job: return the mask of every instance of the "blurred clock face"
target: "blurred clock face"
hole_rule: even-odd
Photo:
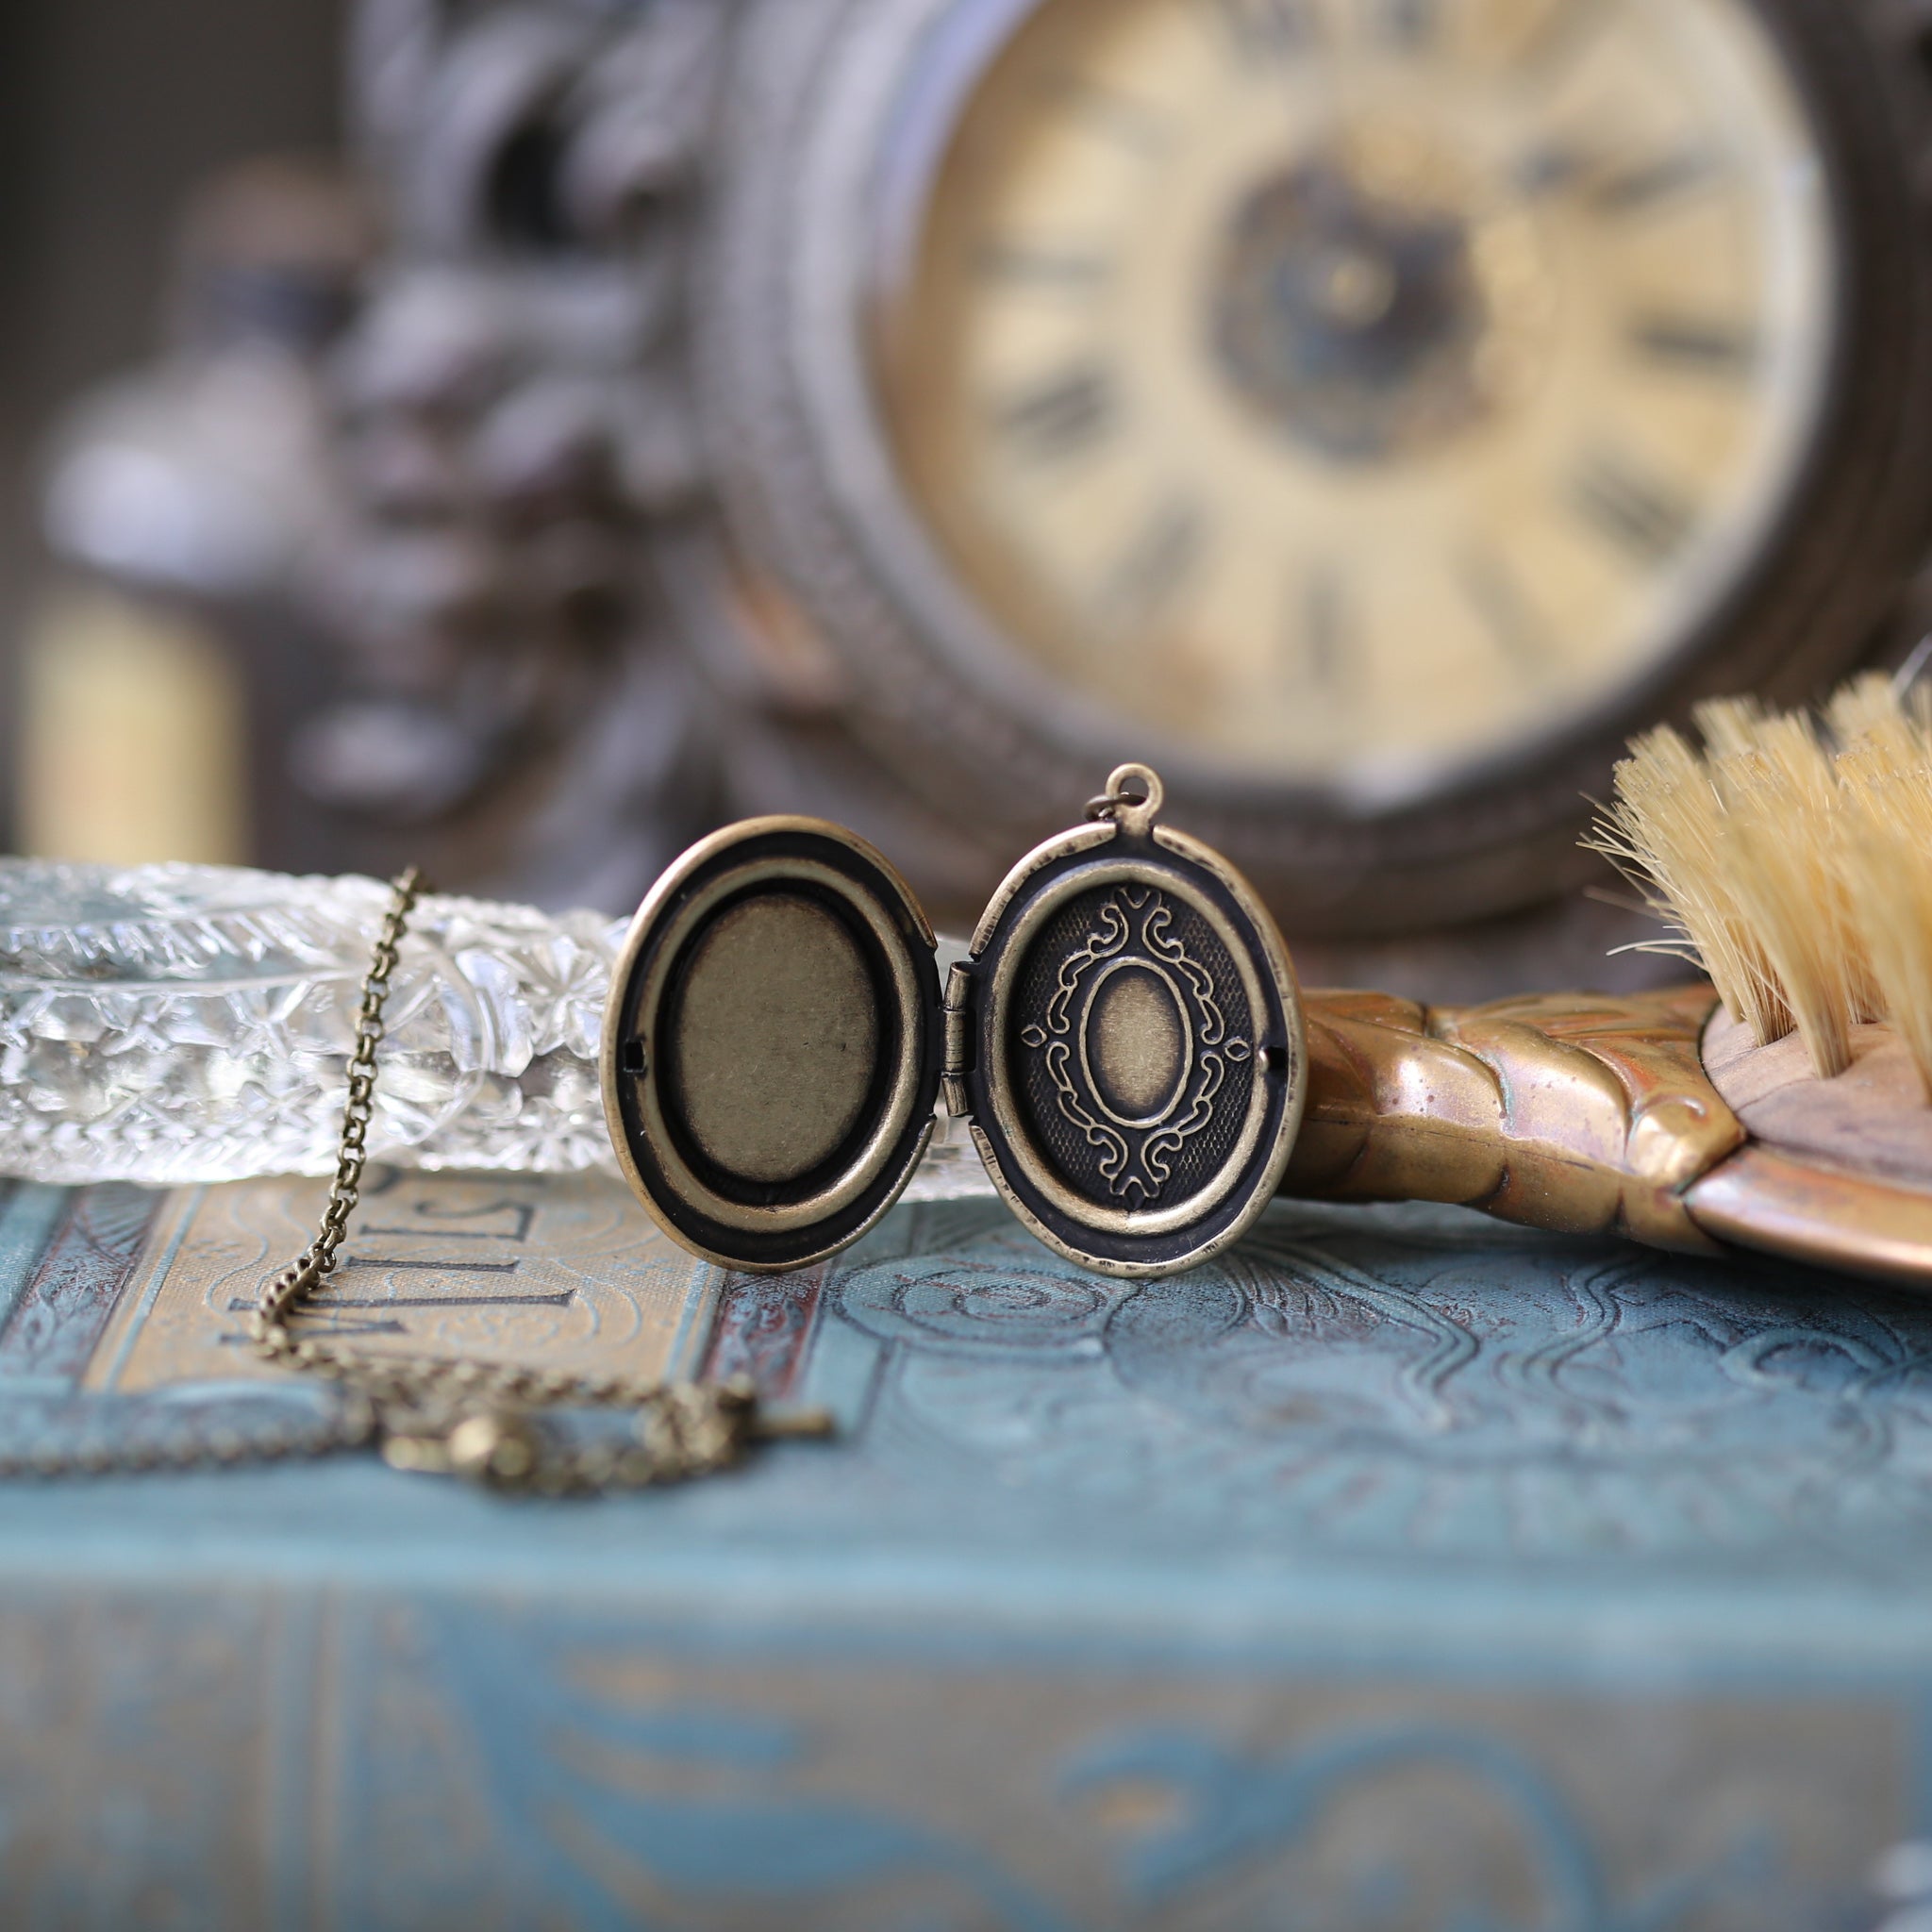
[[[1810,118],[1759,15],[1745,0],[1043,0],[954,93],[908,255],[883,311],[876,373],[899,467],[956,579],[1047,677],[1210,768],[1374,807],[1548,743],[1655,675],[1699,633],[1760,551],[1807,455],[1833,358],[1832,207]]]

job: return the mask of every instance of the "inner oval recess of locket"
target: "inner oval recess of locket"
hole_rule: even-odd
[[[1114,961],[1098,975],[1088,993],[1077,1030],[1083,1069],[1089,1090],[1117,1124],[1140,1129],[1157,1126],[1172,1113],[1185,1091],[1193,1062],[1193,1039],[1182,995],[1167,971],[1142,958]]]
[[[692,1141],[716,1168],[742,1182],[779,1186],[798,1179],[836,1154],[855,1128],[874,1087],[881,1055],[877,997],[860,948],[838,917],[802,894],[771,892],[755,896],[724,913],[697,940],[670,1018],[672,1078],[679,1111]]]

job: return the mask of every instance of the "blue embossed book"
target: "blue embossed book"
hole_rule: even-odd
[[[217,1473],[0,1487],[0,1924],[358,1932],[365,1928],[1201,1928],[1757,1932],[1932,1924],[1932,1310],[1886,1290],[1518,1235],[1450,1211],[1277,1209],[1224,1262],[1167,1282],[1114,1283],[1056,1262],[991,1203],[909,1208],[828,1267],[763,1281],[724,1275],[665,1245],[614,1183],[390,1176],[370,1197],[328,1319],[365,1344],[675,1373],[752,1371],[771,1395],[835,1408],[838,1441],[770,1450],[741,1473],[675,1492],[561,1506],[494,1499],[356,1457],[308,1461],[319,1398],[238,1347],[242,1312],[313,1216],[314,1184],[71,1191],[0,1183],[0,1445],[168,1443],[192,1424],[288,1459]]]

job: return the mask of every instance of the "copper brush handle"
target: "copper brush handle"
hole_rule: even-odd
[[[1472,1008],[1430,1008],[1375,992],[1313,992],[1306,998],[1310,1079],[1304,1119],[1282,1194],[1338,1203],[1420,1200],[1465,1206],[1522,1225],[1574,1234],[1616,1233],[1657,1248],[1717,1255],[1739,1246],[1932,1287],[1932,1195],[1805,1161],[1757,1142],[1705,1073],[1700,1045],[1717,998],[1707,984],[1643,996],[1544,995]]]
[[[1537,996],[1475,1008],[1432,1008],[1377,993],[1315,992],[1307,1000],[1309,1097],[1284,1191],[1299,1197],[1346,1201],[1425,1200],[1465,1206],[1528,1226],[1572,1233],[1619,1233],[1652,1245],[1701,1253],[1717,1249],[1686,1209],[1683,1191],[1746,1142],[1746,1129],[1706,1077],[1698,1045],[1716,996],[1707,986],[1641,997]]]

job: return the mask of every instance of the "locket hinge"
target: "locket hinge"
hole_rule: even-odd
[[[954,961],[949,973],[944,996],[944,1040],[941,1076],[942,1098],[949,1117],[956,1119],[966,1117],[970,1111],[964,1077],[973,1069],[974,1031],[971,1005],[972,971],[964,961]]]

